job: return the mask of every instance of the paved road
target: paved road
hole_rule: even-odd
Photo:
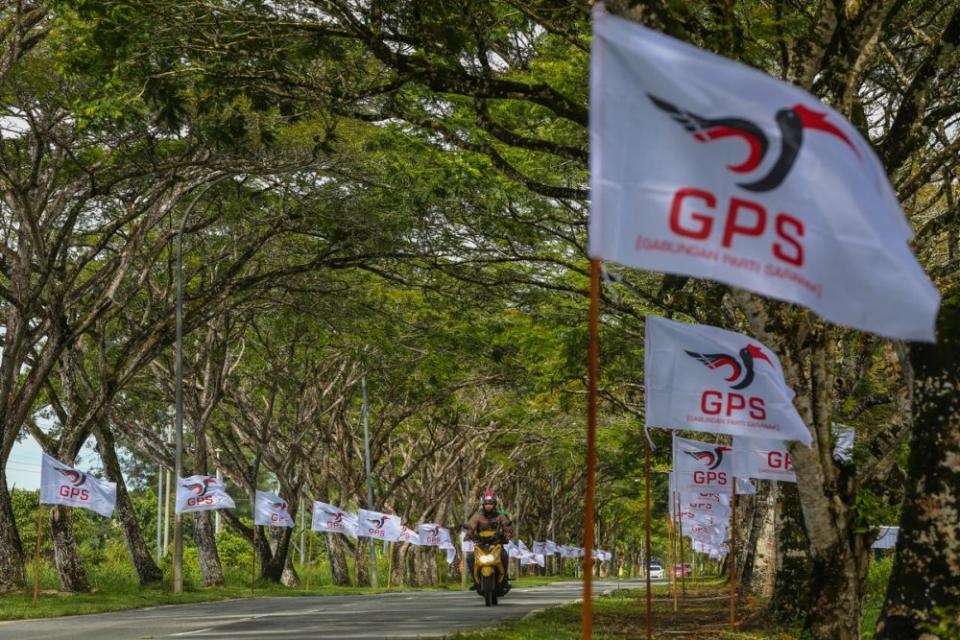
[[[478,595],[472,592],[428,592],[349,596],[255,598],[213,603],[165,606],[102,614],[0,623],[0,640],[134,640],[163,638],[256,640],[260,639],[295,640],[311,638],[400,638],[435,637],[522,617],[532,611],[569,602],[582,596],[580,582],[565,582],[543,587],[515,589],[496,607],[486,608]],[[617,581],[595,581],[595,593],[617,589]],[[622,581],[621,586],[639,587],[641,581]]]

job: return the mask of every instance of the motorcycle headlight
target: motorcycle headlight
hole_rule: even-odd
[[[491,554],[483,554],[478,556],[479,561],[484,564],[489,564],[494,563],[495,557]]]

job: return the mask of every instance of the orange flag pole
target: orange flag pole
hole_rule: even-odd
[[[645,433],[645,536],[646,589],[646,639],[651,640],[652,636],[652,631],[651,627],[652,619],[652,598],[650,568],[652,558],[651,549],[651,503],[650,480],[650,464],[651,456],[649,434]]]
[[[599,292],[600,282],[600,260],[595,258],[590,262],[590,299],[588,337],[588,368],[586,456],[586,492],[584,506],[584,569],[582,623],[582,639],[589,640],[592,636],[592,590],[594,503],[596,451],[598,357]]]
[[[737,534],[736,517],[736,479],[734,478],[733,486],[731,496],[731,537],[729,562],[730,580],[730,626],[732,631],[736,631],[736,607],[737,603],[736,590],[736,538]]]

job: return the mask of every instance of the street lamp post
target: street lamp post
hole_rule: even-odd
[[[177,232],[176,251],[176,335],[175,358],[175,471],[177,491],[182,473],[183,426],[182,387],[183,383],[182,352],[182,237],[185,224],[195,206],[203,195],[219,181],[227,177],[223,175],[208,183],[206,187],[194,197],[181,219]],[[182,517],[180,513],[175,513],[174,528],[174,550],[172,580],[173,594],[180,594],[183,590],[183,544]]]

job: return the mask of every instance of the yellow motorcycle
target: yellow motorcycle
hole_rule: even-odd
[[[481,531],[476,538],[474,550],[473,577],[477,585],[477,591],[484,598],[485,606],[498,605],[498,598],[504,594],[503,586],[507,568],[503,566],[501,558],[503,539],[500,531]]]

